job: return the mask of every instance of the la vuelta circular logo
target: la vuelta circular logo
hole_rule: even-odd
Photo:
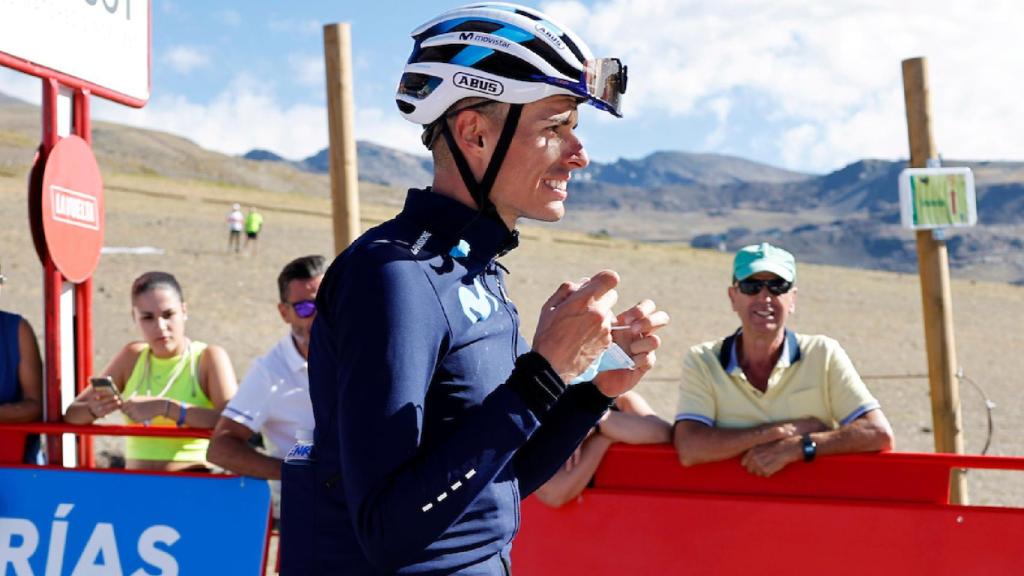
[[[78,283],[90,278],[98,263],[103,242],[104,218],[103,184],[98,165],[90,147],[83,139],[77,136],[68,136],[59,141],[46,159],[41,192],[42,224],[47,249],[55,265],[68,280]]]

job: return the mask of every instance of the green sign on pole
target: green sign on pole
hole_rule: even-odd
[[[899,177],[899,188],[902,225],[911,229],[927,229],[974,226],[977,221],[975,189],[973,175],[969,168],[910,168],[902,171]]]

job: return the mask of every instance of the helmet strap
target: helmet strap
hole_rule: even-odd
[[[466,187],[477,205],[480,212],[496,219],[501,220],[489,196],[492,188],[509,148],[512,139],[516,131],[523,108],[523,104],[511,104],[508,111],[503,128],[482,179],[479,183],[473,174],[465,157],[456,143],[447,121],[443,122],[442,133]]]

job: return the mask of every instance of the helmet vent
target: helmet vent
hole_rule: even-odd
[[[404,74],[400,80],[398,93],[406,95],[418,99],[423,99],[430,95],[437,86],[442,82],[441,78],[424,74],[408,72]]]
[[[529,81],[534,77],[538,75],[543,75],[541,71],[532,65],[518,58],[502,52],[495,52],[476,63],[473,67],[478,70],[502,77],[523,81]],[[574,75],[580,74],[575,71]]]
[[[581,71],[570,66],[550,45],[536,37],[521,44],[526,48],[542,57],[546,61],[552,65],[561,73],[570,78],[579,78],[581,75]],[[583,65],[584,61],[580,58],[579,63]],[[563,42],[566,36],[562,36]]]

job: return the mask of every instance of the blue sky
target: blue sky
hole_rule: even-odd
[[[591,109],[582,114],[580,131],[591,157],[599,161],[641,157],[659,149],[732,154],[796,170],[825,173],[862,157],[899,158],[907,155],[900,61],[906,57],[927,56],[931,75],[934,133],[939,150],[948,158],[1024,159],[1024,74],[1024,37],[1017,28],[1024,19],[1024,4],[1012,0],[977,3],[931,0],[853,0],[805,1],[576,0],[523,3],[543,9],[578,32],[599,56],[620,56],[630,67],[630,90],[626,97],[624,120]],[[236,155],[259,146],[296,160],[314,153],[327,144],[322,55],[322,24],[345,21],[352,24],[357,137],[419,154],[418,129],[400,118],[393,101],[394,88],[411,45],[409,30],[457,2],[426,0],[411,2],[302,2],[153,0],[152,97],[142,111],[99,102],[93,107],[96,117],[181,134],[208,148]],[[37,102],[39,80],[0,69],[0,91]]]

